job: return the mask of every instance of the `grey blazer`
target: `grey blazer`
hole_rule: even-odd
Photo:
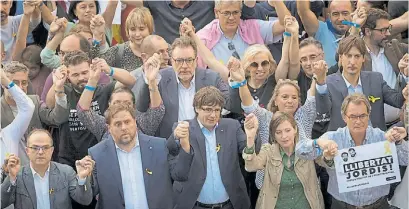
[[[150,209],[169,209],[173,208],[172,189],[172,184],[167,161],[166,139],[149,136],[138,132],[138,138],[140,146],[144,181],[139,183],[145,183],[145,189],[148,205]],[[89,149],[89,154],[96,163],[94,168],[92,185],[94,196],[99,195],[96,209],[125,209],[125,203],[122,183],[126,184],[129,182],[122,182],[116,147],[111,135],[109,135],[107,139],[102,141]]]
[[[175,181],[173,187],[175,194],[175,205],[174,209],[192,209],[196,203],[205,181],[207,173],[206,152],[205,137],[196,118],[189,121],[189,128],[191,153],[187,154],[175,140],[173,134],[169,137],[167,144],[169,151],[169,156],[168,160],[170,165],[170,170],[172,177]],[[220,145],[220,149],[217,154],[222,182],[228,194],[229,198],[235,209],[250,209],[250,202],[245,183],[239,165],[239,153],[241,153],[246,145],[246,136],[241,127],[240,123],[234,119],[222,118],[219,122],[215,131],[216,135],[216,143]],[[176,122],[174,128],[178,125]]]
[[[374,102],[370,102],[371,108],[370,120],[373,127],[378,128],[384,131],[386,130],[384,111],[384,103],[388,104],[397,108],[401,108],[404,102],[404,98],[402,94],[402,89],[398,90],[390,88],[384,80],[382,74],[378,72],[366,71],[361,71],[360,76],[364,95],[368,97],[372,96],[380,99]],[[328,127],[328,131],[332,131],[336,130],[340,127],[345,127],[346,125],[342,118],[341,111],[341,106],[344,98],[348,96],[348,90],[345,82],[341,74],[337,73],[327,77],[328,94],[316,94],[316,104],[317,112],[321,114],[330,114],[331,119]]]
[[[163,102],[166,111],[158,130],[155,136],[164,138],[168,138],[171,134],[173,124],[178,121],[179,102],[178,95],[178,86],[174,69],[171,67],[166,69],[160,70],[161,79],[158,85]],[[225,109],[229,109],[230,105],[229,87],[221,78],[219,74],[209,69],[203,69],[197,68],[195,72],[195,88],[196,92],[202,88],[208,86],[214,86],[221,91],[226,101]],[[141,112],[146,112],[149,107],[150,101],[149,90],[148,86],[145,82],[144,77],[140,76],[135,84],[136,88],[135,96],[136,100],[136,109]]]
[[[70,166],[53,162],[50,165],[49,177],[50,199],[50,209],[71,209],[71,199],[83,205],[89,205],[92,200],[92,192],[89,178],[87,178],[85,185],[82,186],[78,185],[77,177],[75,171]],[[1,209],[13,204],[15,209],[37,209],[37,202],[33,175],[30,166],[23,166],[18,175],[17,176],[16,185],[12,186],[8,176],[1,186]]]

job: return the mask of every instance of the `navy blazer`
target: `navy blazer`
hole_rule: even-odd
[[[152,137],[139,132],[138,136],[141,152],[142,165],[147,201],[150,209],[168,209],[173,208],[172,189],[172,184],[167,161],[167,155],[166,140],[162,138]],[[122,181],[115,143],[111,135],[107,138],[89,149],[89,154],[95,162],[92,185],[94,196],[98,194],[98,201],[96,209],[125,209],[124,193],[122,184],[127,183]]]
[[[189,128],[191,153],[186,153],[175,140],[173,133],[169,138],[167,144],[169,151],[169,161],[172,177],[175,181],[173,186],[175,194],[175,209],[192,209],[198,198],[205,181],[207,173],[207,165],[205,137],[196,118],[189,121]],[[241,172],[239,164],[239,158],[242,151],[246,145],[246,136],[241,127],[239,122],[233,119],[221,118],[215,131],[216,137],[216,143],[220,145],[220,149],[217,153],[221,178],[227,193],[232,204],[235,209],[250,209],[250,202],[244,179]],[[175,123],[174,128],[176,127],[177,123]]]

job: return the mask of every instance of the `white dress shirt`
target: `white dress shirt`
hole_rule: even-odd
[[[126,209],[148,209],[148,205],[145,188],[142,163],[140,146],[137,135],[136,138],[136,144],[134,148],[129,152],[124,151],[115,144],[116,148],[117,154],[120,170],[122,180],[122,184],[124,196],[125,206]]]
[[[34,184],[37,202],[37,208],[40,209],[50,209],[50,194],[49,181],[49,177],[50,165],[45,173],[44,177],[41,177],[32,167],[30,163],[30,169],[31,169],[34,181]]]
[[[193,119],[195,117],[195,113],[193,105],[194,96],[196,92],[195,83],[195,77],[194,75],[190,83],[190,87],[189,88],[185,88],[182,84],[176,74],[176,78],[178,85],[178,96],[179,104],[178,117],[178,121],[182,121],[189,120]]]

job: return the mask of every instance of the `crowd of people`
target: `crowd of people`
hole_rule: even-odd
[[[237,209],[409,209],[408,166],[409,148],[407,131],[408,125],[408,1],[336,0],[270,0],[266,1],[246,0],[183,1],[116,0],[102,1],[88,0],[24,1],[2,0],[0,4],[1,30],[0,56],[2,63],[0,71],[1,85],[1,208],[18,209]],[[354,148],[380,142],[394,144],[402,182],[370,187],[347,192],[341,192],[335,162],[340,150]],[[122,14],[121,25],[114,22],[119,10]]]

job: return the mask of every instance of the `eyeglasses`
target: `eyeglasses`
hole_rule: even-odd
[[[212,114],[214,111],[217,115],[218,114],[221,112],[221,109],[217,108],[216,109],[208,108],[202,108],[203,111],[207,114]]]
[[[388,31],[390,34],[392,30],[392,25],[390,25],[386,28],[379,28],[381,29],[374,28],[371,30],[376,30],[382,32],[380,33],[384,34]]]
[[[231,16],[236,17],[241,14],[241,11],[232,11],[234,12],[227,11],[223,11],[225,12],[218,12],[221,14],[225,17],[227,17],[227,18]]]
[[[313,61],[317,61],[319,57],[321,54],[315,54],[311,55],[308,57],[309,56],[305,57],[301,57],[300,60],[301,63],[306,63],[310,60]]]
[[[261,67],[266,68],[268,68],[270,66],[270,62],[267,60],[265,60],[261,62],[261,64],[260,64],[256,62],[252,62],[250,65],[251,67],[256,68],[257,68],[261,65]]]
[[[18,86],[23,87],[27,87],[29,83],[28,80],[23,80],[21,81],[15,80],[12,81]]]
[[[27,147],[37,152],[41,152],[39,151],[41,150],[45,152],[52,148],[54,146],[50,146],[46,145],[48,146],[35,146]]]
[[[174,59],[176,58],[172,58],[175,62],[177,65],[183,65],[183,63],[185,63],[190,66],[191,65],[192,65],[195,60],[194,58],[185,58],[187,59],[180,58]]]
[[[232,51],[233,51],[232,56],[235,57],[235,58],[240,60],[240,57],[238,53],[235,48],[234,44],[231,42],[229,43],[228,44],[228,49]]]
[[[361,121],[365,120],[368,116],[368,114],[363,114],[358,116],[356,115],[349,115],[351,116],[346,115],[344,115],[350,119],[355,121],[359,119]]]

